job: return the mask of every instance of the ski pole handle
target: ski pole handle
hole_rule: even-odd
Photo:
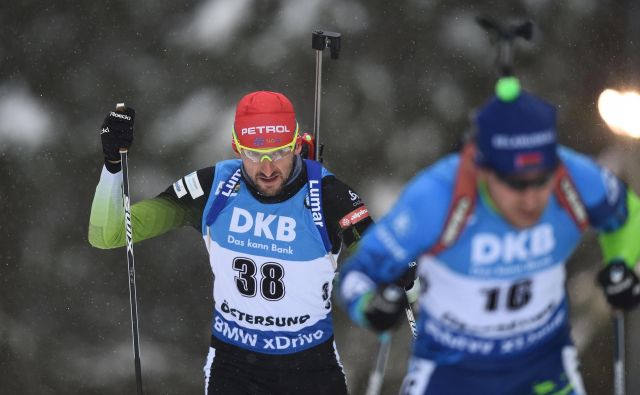
[[[338,59],[341,48],[341,33],[319,30],[314,30],[312,33],[312,48],[319,51],[323,51],[326,47],[330,49],[330,55],[332,59]]]
[[[502,76],[513,76],[513,47],[514,41],[518,38],[522,38],[528,41],[532,40],[533,32],[533,22],[528,20],[517,24],[501,22],[488,16],[478,16],[475,21],[483,28],[497,38],[497,46],[498,51],[496,59],[499,70]]]
[[[124,113],[126,110],[126,106],[124,102],[120,102],[122,103],[117,103],[116,106],[115,111],[119,113]],[[127,153],[129,149],[125,148],[120,148],[119,151],[122,155],[122,153]]]
[[[122,113],[123,112],[126,110],[126,106],[124,102],[121,102],[116,104],[116,112]]]

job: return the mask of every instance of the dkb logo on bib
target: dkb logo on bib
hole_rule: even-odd
[[[268,239],[289,242],[295,240],[296,236],[295,228],[297,223],[294,218],[283,216],[278,216],[271,214],[265,215],[265,213],[257,212],[254,218],[250,211],[234,206],[233,210],[229,231],[237,233],[246,233],[253,230],[253,235],[257,237],[264,237]],[[275,237],[271,227],[277,218],[275,233]]]
[[[475,265],[490,265],[498,262],[499,260],[505,263],[510,263],[514,261],[524,261],[540,257],[551,252],[556,244],[552,226],[549,224],[542,224],[533,228],[517,232],[507,232],[501,236],[491,233],[480,233],[474,236],[471,243],[471,262]]]

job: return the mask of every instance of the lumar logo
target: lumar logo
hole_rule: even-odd
[[[224,185],[219,186],[219,193],[225,196],[230,197],[235,191],[237,195],[236,185],[237,187],[241,176],[241,171],[240,167]]]
[[[313,220],[316,226],[323,227],[323,217],[321,208],[320,195],[320,190],[318,186],[319,182],[318,180],[309,180],[309,198],[308,200],[312,215]]]
[[[123,119],[126,120],[131,120],[131,117],[125,114],[123,114],[117,113],[112,111],[111,113],[110,111],[110,116]]]
[[[241,135],[254,135],[258,134],[281,133],[290,133],[290,131],[286,125],[265,125],[263,126],[257,126],[245,128],[241,128]]]

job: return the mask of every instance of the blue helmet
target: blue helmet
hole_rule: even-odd
[[[481,166],[489,168],[502,175],[511,175],[538,170],[552,170],[557,166],[558,160],[557,151],[556,110],[553,105],[523,90],[516,99],[510,102],[504,101],[494,96],[477,112],[475,120],[475,142],[477,149],[476,163]]]

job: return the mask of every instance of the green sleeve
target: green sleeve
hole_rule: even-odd
[[[640,258],[640,200],[634,192],[629,189],[627,191],[627,202],[628,216],[624,225],[620,228],[612,232],[604,233],[600,234],[599,239],[603,256],[605,262],[610,262],[615,259],[622,259],[629,267],[633,269]]]
[[[112,174],[104,169],[92,203],[88,236],[90,244],[95,247],[105,249],[125,246],[124,217],[124,211],[121,190],[122,181],[121,173]],[[193,220],[193,215],[176,201],[166,196],[159,196],[152,199],[143,200],[131,206],[131,213],[133,232],[133,241],[137,242],[163,234],[172,229],[191,224]]]

